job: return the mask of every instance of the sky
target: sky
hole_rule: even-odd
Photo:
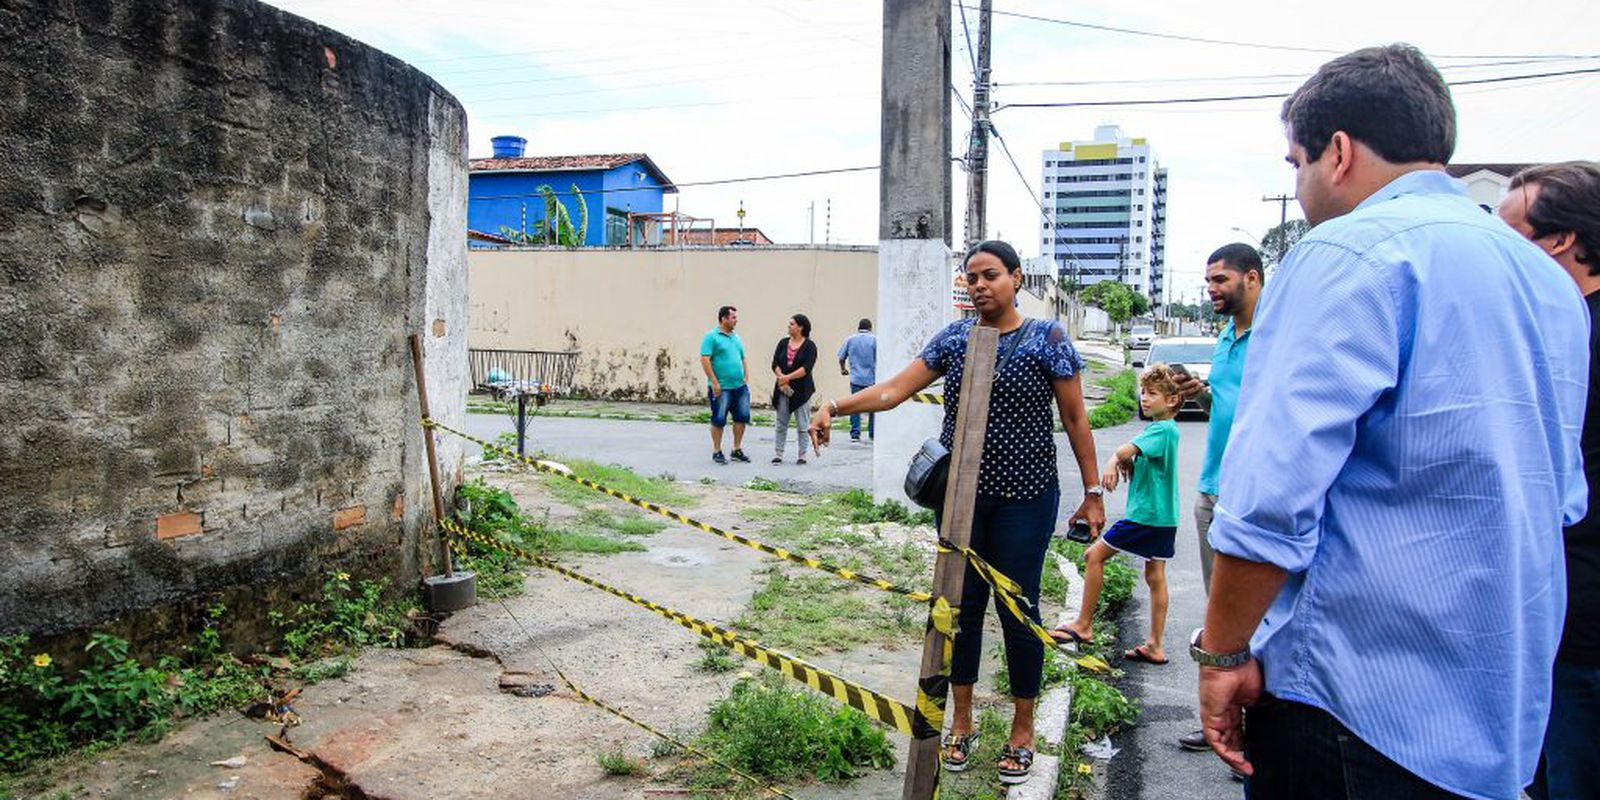
[[[1600,67],[1600,3],[1584,0],[1506,2],[1418,0],[1239,0],[1223,3],[996,0],[992,36],[993,123],[1027,182],[994,146],[988,184],[990,237],[1010,240],[1024,256],[1038,255],[1042,153],[1063,141],[1091,138],[1096,124],[1117,123],[1128,136],[1146,137],[1169,172],[1168,297],[1193,302],[1200,298],[1205,255],[1231,240],[1253,242],[1279,220],[1280,206],[1261,197],[1294,192],[1276,99],[1185,105],[1006,108],[1009,103],[1126,101],[1290,92],[1324,61],[1361,46],[1405,40],[1428,52],[1450,81]],[[436,79],[467,108],[471,157],[489,156],[492,135],[524,135],[530,156],[644,151],[676,183],[873,166],[879,162],[882,4],[868,0],[585,0],[569,3],[398,0],[273,0],[273,4],[393,54]],[[1600,73],[1455,87],[1459,133],[1455,162],[1528,162],[1600,158]],[[879,174],[868,170],[810,177],[682,188],[666,205],[731,227],[742,202],[746,223],[785,243],[876,244]],[[952,6],[952,83],[962,97],[971,97],[972,66],[959,6]],[[961,241],[967,174],[952,161],[954,240]],[[952,147],[962,151],[970,123],[959,103],[952,103]],[[1016,15],[1229,42],[1205,43],[1050,22]],[[976,39],[977,0],[966,0],[967,28]],[[1590,56],[1529,63],[1550,56]]]

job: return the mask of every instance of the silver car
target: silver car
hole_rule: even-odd
[[[1218,340],[1210,337],[1176,337],[1155,340],[1150,348],[1145,366],[1153,364],[1182,365],[1189,374],[1203,381],[1208,380],[1212,356]],[[1209,416],[1196,400],[1188,400],[1179,412],[1193,412]],[[1141,411],[1140,418],[1145,418]]]
[[[1154,341],[1156,336],[1154,327],[1150,325],[1135,325],[1130,330],[1126,342],[1129,347],[1135,349],[1148,349]]]

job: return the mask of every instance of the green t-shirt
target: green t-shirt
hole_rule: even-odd
[[[703,337],[701,345],[701,356],[710,356],[713,373],[722,389],[736,389],[745,385],[744,363],[745,353],[743,345],[737,333],[724,333],[719,326],[713,329]]]
[[[1141,451],[1136,457],[1129,485],[1129,493],[1124,517],[1131,521],[1150,526],[1177,527],[1179,502],[1177,472],[1179,429],[1173,420],[1160,420],[1151,423],[1131,442]]]

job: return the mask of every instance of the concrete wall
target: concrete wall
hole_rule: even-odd
[[[739,333],[747,346],[755,403],[766,404],[771,392],[770,358],[791,314],[804,312],[813,322],[812,337],[819,347],[818,390],[823,399],[848,392],[847,380],[837,370],[836,351],[863,317],[873,317],[877,299],[877,255],[869,248],[712,248],[676,250],[477,250],[470,252],[470,345],[475,348],[580,350],[575,388],[592,397],[702,402],[706,383],[699,362],[699,339],[715,325],[718,307],[732,304],[740,309]]]
[[[64,632],[216,592],[241,593],[319,574],[335,566],[411,580],[425,567],[422,534],[431,516],[406,336],[425,331],[434,414],[447,421],[463,418],[465,382],[465,116],[457,102],[422,73],[342,35],[250,0],[11,1],[0,7],[0,420],[0,632]],[[445,442],[446,475],[455,475],[464,449]]]

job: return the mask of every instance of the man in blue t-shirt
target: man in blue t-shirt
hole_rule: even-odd
[[[1217,498],[1219,468],[1232,426],[1252,321],[1264,280],[1263,264],[1258,252],[1248,244],[1234,243],[1218,249],[1208,259],[1205,280],[1214,312],[1232,318],[1219,336],[1213,352],[1210,371],[1206,383],[1187,375],[1178,376],[1179,389],[1186,400],[1196,398],[1209,414],[1206,448],[1194,510],[1204,584],[1209,593],[1213,555],[1207,539]],[[1208,753],[1211,749],[1200,729],[1178,738],[1181,747],[1192,751]]]
[[[841,374],[848,376],[852,395],[875,383],[876,342],[870,319],[862,318],[858,326],[858,332],[847,339],[840,347],[838,353]],[[852,441],[860,441],[860,414],[851,414],[850,419],[850,437]],[[875,439],[875,414],[868,414],[868,439]]]
[[[750,461],[741,448],[745,428],[750,420],[750,397],[746,377],[748,373],[744,348],[741,340],[734,330],[738,321],[737,308],[723,305],[718,311],[718,325],[703,337],[700,350],[702,366],[708,380],[707,397],[711,412],[711,436],[714,450],[712,460],[719,464],[727,464],[729,459],[746,463]],[[722,452],[723,429],[730,414],[733,418],[733,449],[727,457]]]

